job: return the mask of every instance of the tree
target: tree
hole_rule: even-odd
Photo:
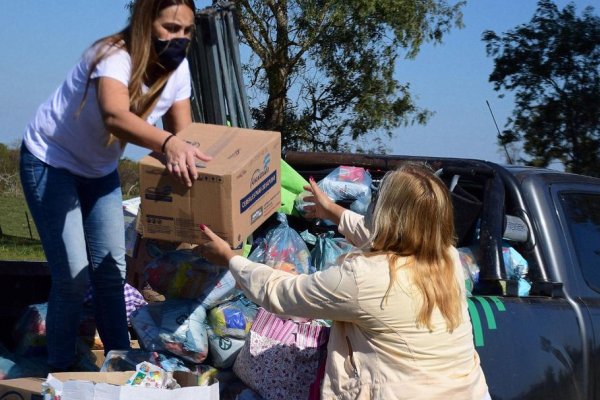
[[[492,31],[484,31],[483,38],[488,56],[494,57],[494,69],[489,78],[496,91],[505,90],[515,92],[515,108],[502,133],[498,135],[499,144],[504,145],[523,141],[523,149],[532,159],[523,161],[530,165],[546,167],[554,160],[562,162],[566,171],[600,177],[599,161],[600,141],[600,19],[594,15],[592,7],[586,7],[581,17],[577,17],[575,7],[571,2],[562,11],[550,0],[540,0],[534,15],[529,23],[521,25],[500,36]]]
[[[0,194],[11,196],[19,196],[22,192],[20,184],[18,167],[19,149],[17,146],[9,146],[0,142]]]
[[[407,58],[414,58],[425,41],[440,43],[443,37],[453,26],[462,27],[462,0],[451,6],[444,0],[233,0],[238,13],[242,42],[248,45],[253,53],[245,68],[249,81],[254,106],[252,112],[257,128],[281,131],[284,148],[295,149],[332,151],[351,150],[385,150],[384,138],[392,138],[392,128],[413,123],[425,123],[431,112],[417,108],[410,94],[408,84],[401,84],[393,75],[400,52]]]
[[[124,158],[119,161],[118,168],[122,192],[124,198],[129,198],[139,196],[139,163],[128,158]]]

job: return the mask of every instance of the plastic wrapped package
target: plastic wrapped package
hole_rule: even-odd
[[[134,255],[139,235],[136,229],[137,217],[141,201],[140,196],[122,201],[125,230],[125,234],[126,254],[131,257]]]
[[[136,366],[135,372],[125,384],[128,385],[141,387],[162,389],[163,388],[172,389],[180,387],[174,379],[171,373],[164,370],[158,366],[146,361],[143,361]]]
[[[305,207],[314,205],[314,203],[306,200],[306,198],[312,196],[312,193],[308,191],[304,190],[297,195],[294,200],[294,208],[297,214],[301,215],[301,216],[305,217],[306,213],[306,211]]]
[[[190,300],[172,300],[150,304],[135,311],[131,316],[132,325],[138,336],[142,348],[148,351],[166,351],[181,357],[186,360],[193,363],[202,363],[208,355],[208,339],[205,325],[206,311],[198,302]]]
[[[366,215],[368,211],[371,202],[372,196],[372,194],[370,190],[368,194],[361,195],[354,201],[350,204],[350,210],[362,215]]]
[[[209,363],[216,368],[224,369],[232,366],[239,352],[244,345],[246,339],[239,339],[232,337],[225,337],[215,334],[210,325],[207,325],[207,329],[209,348]]]
[[[305,274],[311,273],[315,270],[312,264],[309,250],[301,236],[293,229],[288,224],[286,214],[278,213],[277,215],[278,225],[268,231],[248,257],[252,261],[265,264],[277,269],[282,269],[292,273]]]
[[[465,283],[467,295],[470,296],[472,293],[475,286],[479,280],[479,275],[480,269],[477,263],[476,257],[472,249],[468,247],[461,247],[457,249],[459,253],[459,257],[462,265],[465,278]]]
[[[509,244],[505,242],[502,246],[502,252],[503,260],[506,272],[507,278],[518,282],[518,296],[527,296],[531,288],[531,284],[526,279],[528,271],[528,264],[521,254]],[[478,263],[478,246],[471,246],[469,247],[462,247],[458,248],[460,259],[465,275],[465,281],[468,295],[470,295],[479,282],[479,275],[480,269]]]
[[[528,272],[528,263],[519,252],[507,243],[504,243],[502,250],[503,259],[507,276],[510,279],[518,281],[518,296],[527,296],[529,293],[532,285],[525,279]]]
[[[218,305],[210,310],[208,316],[207,320],[210,327],[215,334],[222,337],[228,337],[241,339],[245,338],[251,327],[258,310],[256,305],[243,296],[241,296],[232,301]]]
[[[366,214],[371,201],[372,191],[372,179],[370,173],[363,168],[350,166],[341,166],[335,169],[319,182],[318,185],[329,198],[335,202],[350,202],[349,209],[362,215]],[[314,203],[306,201],[306,197],[313,195],[307,191],[301,191],[295,199],[294,205],[295,209],[303,217],[306,213],[305,207]],[[325,224],[332,225],[331,221],[325,221]]]
[[[361,197],[366,197],[370,196],[372,180],[371,176],[364,168],[349,166],[340,166],[334,170],[318,183],[319,187],[334,201],[347,200],[355,200]]]
[[[0,380],[21,378],[28,377],[45,377],[48,373],[48,368],[45,357],[43,358],[36,358],[20,356],[11,352],[0,343]]]
[[[142,362],[146,361],[156,365],[167,371],[172,372],[176,371],[191,372],[191,369],[185,364],[181,358],[161,353],[137,349],[129,350],[113,350],[108,353],[101,367],[100,372],[130,371],[135,370],[135,366]]]
[[[14,352],[20,356],[31,357],[47,356],[46,345],[46,325],[47,303],[29,305],[25,312],[19,319],[15,325],[13,331],[13,336],[17,341],[17,346]]]
[[[338,261],[339,257],[357,249],[344,238],[334,237],[334,232],[329,232],[317,235],[316,239],[315,246],[311,252],[311,256],[316,270],[322,271],[334,265],[339,265]]]
[[[216,266],[196,255],[190,250],[177,250],[166,252],[152,261],[145,267],[145,276],[147,281],[153,289],[169,298],[197,299],[207,309],[211,308],[220,302],[228,300],[236,296],[240,293],[235,287],[235,281],[228,269]]]

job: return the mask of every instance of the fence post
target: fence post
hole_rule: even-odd
[[[27,211],[25,211],[25,214],[27,222],[29,232],[31,240],[32,238],[33,240],[33,237],[30,223]]]

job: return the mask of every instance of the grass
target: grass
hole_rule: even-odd
[[[24,199],[20,197],[0,196],[0,228],[2,233],[0,236],[0,260],[25,260],[38,261],[45,260],[45,256],[40,242],[38,234]]]
[[[39,240],[6,235],[2,235],[0,238],[0,260],[9,260],[32,261],[41,261],[45,260],[45,255],[43,251],[42,246]]]

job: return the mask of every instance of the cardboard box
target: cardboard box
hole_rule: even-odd
[[[205,224],[234,248],[239,248],[248,236],[254,231],[271,215],[279,209],[281,200],[281,178],[280,174],[281,152],[280,133],[197,123],[176,134],[213,158],[209,163],[198,162],[199,177],[190,189],[167,172],[163,154],[152,153],[140,160],[140,182],[141,204],[140,232],[142,237],[200,244],[205,241],[198,224]]]
[[[53,377],[63,382],[63,391],[62,400],[85,400],[90,399],[121,400],[137,400],[141,399],[148,400],[168,399],[183,400],[219,400],[219,386],[218,381],[209,386],[197,386],[198,377],[190,373],[182,372],[174,372],[174,377],[182,388],[172,390],[126,386],[122,386],[136,371],[128,371],[126,372],[81,372],[52,374]],[[41,393],[44,378],[22,378],[18,379],[0,381],[0,399],[5,400],[43,400]]]
[[[0,380],[0,399],[5,400],[43,400],[43,396],[41,394],[41,389],[42,383],[46,380],[43,378],[17,378],[19,379]]]

